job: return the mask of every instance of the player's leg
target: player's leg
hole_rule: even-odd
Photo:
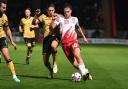
[[[66,46],[68,45],[62,44],[62,47],[65,54],[71,64],[77,69],[78,69],[78,63],[74,57],[73,53],[72,52],[71,47]]]
[[[26,64],[29,64],[29,60],[31,56],[31,52],[32,46],[31,48],[31,43],[27,43],[26,46],[27,44],[27,53],[26,60]]]
[[[44,38],[43,45],[43,60],[44,64],[46,67],[46,69],[47,67],[49,71],[48,78],[53,78],[53,71],[51,65],[49,61],[49,57],[51,53],[50,50],[51,52],[51,46],[50,42],[49,37],[45,37],[47,38]]]
[[[59,41],[53,40],[51,44],[51,46],[53,50],[52,51],[53,63],[53,73],[57,73],[58,70],[57,65],[57,52],[58,42]]]
[[[53,71],[51,65],[49,61],[49,58],[50,54],[46,53],[44,53],[43,56],[44,65],[46,66],[49,71],[48,78],[51,78],[49,79],[53,78]]]
[[[35,38],[31,38],[31,47],[30,54],[30,58],[32,55],[33,49],[35,45]]]
[[[75,57],[76,55],[75,56],[73,51],[79,51],[79,50],[76,50],[75,49],[74,50],[72,49],[72,46],[69,46],[69,45],[64,45],[64,44],[62,44],[62,48],[63,48],[63,50],[66,56],[69,59],[70,62],[76,69],[79,69],[83,77],[84,80],[85,80],[89,78],[89,72],[88,72],[88,69],[85,68],[85,66],[82,60],[79,60]],[[78,53],[79,54],[79,52]],[[75,53],[76,53],[76,52]]]
[[[25,43],[27,48],[26,57],[25,63],[28,64],[29,64],[30,54],[31,47],[31,43],[30,38],[24,38]]]
[[[72,52],[78,64],[78,68],[80,71],[82,75],[84,80],[88,79],[89,77],[89,72],[87,68],[86,68],[83,60],[81,56],[80,51],[79,44],[78,43],[74,43],[72,46]]]
[[[13,77],[13,80],[17,82],[19,82],[21,81],[17,78],[15,70],[14,65],[10,57],[8,50],[8,48],[2,48],[1,51],[5,59],[11,73]]]

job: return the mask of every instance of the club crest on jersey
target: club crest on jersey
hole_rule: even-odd
[[[75,23],[75,18],[72,18],[72,23]]]

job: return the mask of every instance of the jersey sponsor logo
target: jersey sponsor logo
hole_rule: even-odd
[[[69,20],[65,19],[64,22],[64,24],[69,24]]]

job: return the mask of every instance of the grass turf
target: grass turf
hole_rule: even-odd
[[[77,70],[72,67],[72,66],[66,58],[60,46],[58,49],[58,65],[59,69],[58,73],[54,75],[54,79],[51,80],[47,79],[47,70],[43,64],[42,59],[42,45],[38,43],[34,49],[32,57],[29,65],[25,65],[25,61],[26,49],[25,45],[21,43],[17,43],[18,48],[15,52],[12,47],[13,46],[9,46],[11,57],[13,59],[17,73],[18,77],[22,80],[20,84],[15,83],[11,78],[13,77],[11,77],[4,60],[2,58],[2,63],[0,63],[0,89],[128,89],[128,70],[127,72],[128,64],[128,46],[114,45],[81,45],[81,53],[87,66],[91,72],[94,79],[95,80],[89,81],[91,80],[87,81],[86,82],[82,81],[79,83],[75,83],[70,80],[71,74],[77,71]],[[52,61],[50,57],[51,63]]]

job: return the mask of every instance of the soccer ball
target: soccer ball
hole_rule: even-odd
[[[74,73],[73,73],[71,77],[71,80],[75,82],[80,82],[81,80],[81,74],[78,72]]]

